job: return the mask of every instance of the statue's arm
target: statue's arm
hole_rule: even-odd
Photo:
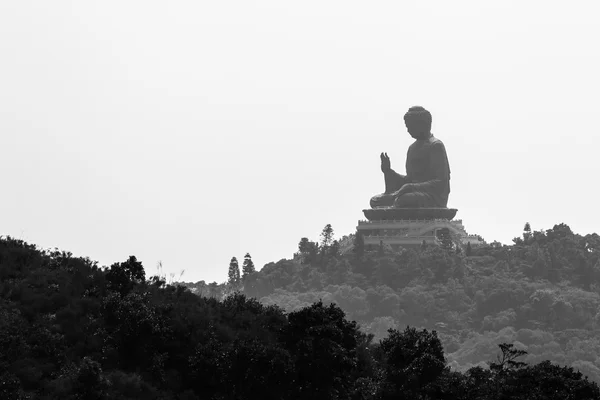
[[[391,168],[384,173],[385,187],[385,194],[390,194],[400,189],[406,182],[406,176],[400,174],[396,172]]]
[[[406,177],[394,171],[391,167],[391,162],[387,153],[381,153],[380,157],[381,159],[381,169],[384,175],[385,187],[385,194],[390,194],[398,190],[403,186],[406,181]]]
[[[430,168],[432,179],[424,182],[417,183],[413,183],[414,190],[417,191],[429,192],[434,191],[443,190],[450,178],[450,171],[446,152],[444,144],[441,142],[432,143],[431,151]]]

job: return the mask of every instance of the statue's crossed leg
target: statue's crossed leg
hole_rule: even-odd
[[[422,208],[439,207],[434,200],[429,194],[421,192],[411,192],[399,196],[395,193],[387,194],[380,194],[373,197],[370,202],[371,208],[387,207],[404,208]]]

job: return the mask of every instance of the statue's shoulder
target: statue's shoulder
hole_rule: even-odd
[[[442,141],[434,136],[432,135],[428,140],[430,145],[433,146],[440,147],[444,148],[445,147]]]

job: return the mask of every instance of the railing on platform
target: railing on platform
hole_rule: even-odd
[[[418,219],[412,220],[374,220],[373,221],[367,220],[358,220],[359,224],[368,224],[397,223],[402,222],[406,223],[429,222],[446,222],[462,224],[462,220],[437,219]]]

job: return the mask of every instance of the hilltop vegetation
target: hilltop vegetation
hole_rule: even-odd
[[[548,360],[580,370],[591,379],[600,383],[600,238],[597,234],[577,235],[566,224],[559,224],[546,231],[532,231],[528,223],[510,247],[497,242],[479,247],[446,249],[436,246],[396,251],[383,247],[368,251],[354,235],[334,242],[331,226],[324,228],[319,244],[302,237],[295,258],[267,264],[258,272],[243,279],[243,291],[266,305],[278,305],[288,312],[300,309],[322,299],[325,304],[334,303],[340,306],[350,318],[357,321],[365,332],[374,334],[376,340],[386,337],[388,328],[402,329],[407,326],[437,330],[449,363],[454,370],[464,371],[476,364],[486,368],[497,353],[498,344],[505,342],[529,353],[522,360],[531,364]],[[354,250],[346,251],[349,243],[355,242]],[[210,295],[220,294],[215,284]],[[187,284],[200,290],[204,284]],[[222,285],[225,292],[231,285]]]
[[[244,258],[245,274],[231,270],[229,285],[192,284],[194,290],[205,287],[214,296],[198,296],[182,285],[170,285],[160,276],[147,277],[141,262],[134,257],[100,269],[95,262],[61,251],[43,251],[18,239],[0,238],[0,398],[5,399],[361,399],[600,399],[600,388],[564,362],[557,366],[548,362],[524,363],[532,354],[541,359],[560,348],[566,356],[585,356],[590,366],[597,320],[591,311],[598,296],[598,235],[581,238],[561,226],[550,233],[534,236],[509,248],[474,249],[470,257],[440,248],[395,252],[382,248],[372,253],[357,251],[341,255],[340,244],[332,240],[302,248],[294,259],[266,265],[258,272]],[[564,275],[569,268],[554,269],[535,261],[524,263],[534,249],[545,257],[563,257],[574,269],[576,278],[566,283]],[[463,367],[473,360],[489,362],[489,367],[476,366],[462,372],[450,368],[458,359]],[[399,328],[377,333],[381,341],[361,329],[383,330],[390,321]],[[549,300],[561,298],[567,311]],[[280,300],[290,312],[272,304]],[[243,289],[249,296],[230,291]],[[529,275],[518,275],[516,271],[527,270]],[[519,348],[528,345],[529,355]],[[546,352],[535,353],[534,345]]]

